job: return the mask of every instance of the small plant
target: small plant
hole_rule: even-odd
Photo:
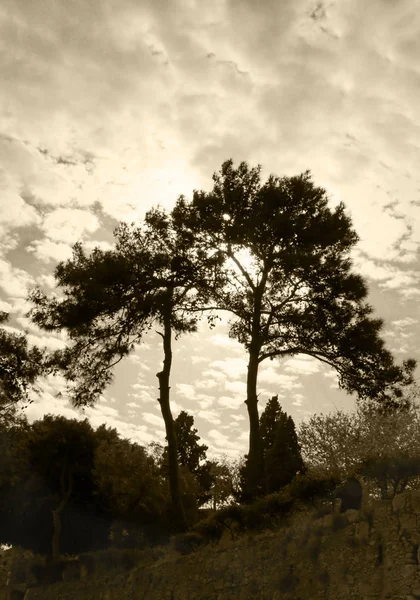
[[[239,532],[244,531],[245,527],[244,511],[244,507],[237,505],[231,505],[217,512],[214,516],[214,520],[225,528],[229,531],[232,539],[237,538]]]
[[[317,573],[317,578],[320,583],[324,586],[328,586],[329,582],[329,576],[328,572],[324,570],[325,571],[319,571],[318,575]]]
[[[197,549],[200,545],[204,544],[205,541],[203,537],[199,532],[190,531],[189,532],[175,536],[174,535],[173,541],[175,550],[181,554],[185,555],[189,554]]]
[[[332,520],[331,527],[332,531],[336,532],[348,526],[348,522],[345,516],[340,514],[335,513]]]
[[[220,540],[222,536],[224,527],[222,523],[218,522],[214,516],[200,522],[195,528],[196,532],[202,536],[204,540],[213,545],[217,545]]]
[[[325,505],[320,507],[313,513],[312,519],[315,520],[322,518],[327,515],[331,514],[332,510],[330,506]]]
[[[374,519],[374,515],[373,511],[371,507],[366,507],[361,510],[362,517],[368,522],[370,529],[373,525]]]
[[[346,543],[348,547],[353,548],[353,549],[359,546],[360,543],[357,538],[353,535],[346,539]]]
[[[299,580],[294,573],[290,571],[289,573],[281,578],[278,585],[279,589],[282,593],[285,593],[294,591],[296,587],[299,582]]]
[[[315,563],[318,560],[321,548],[321,539],[319,538],[315,538],[311,539],[306,548],[306,552],[310,560]]]
[[[84,566],[87,570],[88,574],[99,572],[107,572],[117,570],[128,571],[138,565],[145,552],[134,550],[113,548],[109,548],[104,550],[96,551],[92,553],[87,553],[80,555],[80,564]]]
[[[376,566],[379,566],[383,564],[384,557],[383,554],[383,546],[381,541],[378,546],[377,551]]]

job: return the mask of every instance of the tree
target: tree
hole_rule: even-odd
[[[217,508],[224,505],[233,494],[233,466],[225,456],[218,460],[210,460],[210,473],[212,481],[211,490],[210,488],[212,505],[213,510],[217,510]]]
[[[292,481],[297,473],[303,473],[305,469],[301,454],[300,447],[298,442],[293,419],[280,409],[277,421],[274,440],[270,446],[264,446],[264,441],[269,441],[262,435],[263,443],[263,454],[265,478],[265,490],[267,494],[273,493],[278,491]],[[271,399],[272,403],[278,402],[277,396]]]
[[[196,500],[199,506],[203,504],[209,500],[211,496],[209,492],[212,484],[212,478],[210,472],[211,463],[206,460],[207,454],[208,446],[204,444],[199,444],[200,438],[198,434],[198,430],[194,427],[194,417],[185,411],[181,411],[174,422],[177,442],[177,451],[178,463],[192,474],[198,486],[198,496]],[[164,456],[164,461],[166,461],[167,451],[166,446]]]
[[[283,411],[278,400],[278,396],[273,396],[268,402],[260,417],[259,426],[260,430],[261,458],[262,469],[258,483],[257,494],[262,495],[276,492],[289,483],[298,472],[303,473],[305,469],[300,450],[293,419]],[[241,500],[247,502],[253,498],[249,494],[247,461],[245,461],[242,470],[241,484],[242,488]]]
[[[379,335],[382,325],[382,320],[372,318],[372,308],[366,303],[367,287],[362,277],[351,272],[350,252],[358,240],[342,202],[334,209],[329,208],[325,190],[313,184],[309,171],[297,176],[279,178],[271,175],[263,185],[260,179],[261,166],[251,168],[243,161],[236,170],[231,159],[222,164],[221,172],[213,175],[214,186],[211,192],[195,191],[189,207],[189,227],[200,244],[217,250],[224,261],[224,273],[229,285],[213,287],[212,308],[232,312],[229,335],[243,344],[248,353],[247,386],[246,402],[250,424],[250,436],[248,457],[250,493],[255,493],[261,465],[257,383],[259,365],[265,360],[301,354],[307,354],[333,367],[338,373],[340,386],[350,392],[357,392],[360,398],[375,397],[385,399],[388,387],[410,379],[415,365],[413,360],[406,361],[402,367],[397,367]],[[187,202],[181,198],[178,204],[181,214],[186,214]]]
[[[373,481],[379,489],[382,498],[391,497],[418,481],[420,458],[420,419],[419,406],[412,402],[408,403],[409,396],[405,396],[402,407],[384,411],[380,405],[368,402],[359,405],[354,413],[335,412],[328,415],[314,415],[306,422],[302,422],[299,427],[298,436],[305,462],[311,471],[323,475],[333,475],[342,480],[355,473],[362,475],[369,485],[369,481]]]
[[[36,347],[28,348],[28,341],[24,334],[10,333],[0,326],[0,420],[5,421],[16,418],[19,405],[23,408],[29,401],[29,390],[39,376],[43,373],[45,368],[44,359],[45,350],[41,350]],[[0,323],[6,322],[9,314],[0,311]]]
[[[119,525],[120,532],[126,528],[125,545],[133,539],[138,545],[139,541],[133,532],[138,532],[143,542],[158,539],[163,531],[168,530],[169,524],[167,517],[167,512],[169,496],[166,483],[160,472],[159,468],[152,456],[148,455],[144,447],[125,439],[121,439],[115,430],[107,431],[103,426],[96,431],[96,437],[99,442],[95,454],[94,478],[97,486],[97,492],[103,507],[106,512],[114,522],[113,531],[115,537]]]
[[[358,448],[360,433],[359,423],[354,413],[349,413],[339,410],[329,414],[312,415],[308,421],[301,421],[298,430],[298,437],[304,461],[312,472],[324,475],[343,477],[353,469],[359,459]]]
[[[164,359],[162,368],[157,374],[159,385],[159,402],[165,425],[168,449],[170,487],[175,519],[181,529],[188,527],[182,503],[179,482],[176,435],[170,405],[170,377],[172,362],[172,337],[197,330],[197,313],[190,314],[186,308],[198,310],[206,301],[206,282],[215,279],[220,256],[208,252],[193,241],[191,233],[177,220],[160,209],[154,209],[147,213],[143,226],[137,227],[122,224],[115,230],[116,246],[114,250],[105,252],[95,248],[90,256],[86,256],[80,243],[75,245],[72,259],[57,266],[55,272],[56,281],[64,290],[64,299],[48,298],[38,289],[31,293],[30,298],[36,307],[29,313],[34,322],[46,330],[67,330],[72,344],[63,351],[56,352],[54,359],[57,366],[62,369],[67,381],[75,383],[72,390],[72,400],[75,405],[93,404],[113,378],[111,369],[135,348],[135,344],[141,342],[144,333],[156,325],[161,328],[157,332],[162,339]]]
[[[28,441],[29,463],[32,472],[40,477],[41,481],[52,494],[54,504],[52,510],[53,532],[51,551],[53,561],[59,560],[62,523],[62,516],[71,499],[75,500],[78,505],[84,507],[91,501],[94,489],[93,475],[95,443],[94,432],[87,419],[80,421],[46,415],[42,420],[34,422],[31,427]]]

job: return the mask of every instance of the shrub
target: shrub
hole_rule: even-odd
[[[86,567],[89,575],[95,572],[108,572],[114,570],[119,570],[128,571],[137,566],[144,556],[144,552],[133,550],[127,550],[115,548],[108,548],[108,549],[80,555],[80,564]]]
[[[219,542],[221,537],[223,533],[223,527],[222,523],[218,522],[215,516],[209,518],[202,521],[195,527],[195,531],[201,535],[204,539],[204,540],[213,545],[215,545]]]
[[[333,516],[331,526],[332,531],[338,531],[348,526],[348,522],[344,515],[335,513]]]
[[[232,539],[235,539],[237,537],[237,533],[243,531],[245,528],[244,507],[237,505],[232,505],[218,511],[212,518],[223,527],[229,530]]]
[[[278,585],[280,591],[284,593],[290,592],[295,590],[296,587],[299,582],[298,578],[291,572],[288,573],[288,574],[282,577],[281,578]]]
[[[329,582],[329,573],[326,571],[319,571],[319,572],[317,575],[318,580],[322,585],[327,586],[328,586]]]
[[[368,507],[364,507],[361,512],[362,516],[368,523],[370,528],[373,526],[374,516],[374,514],[372,508]]]
[[[309,542],[306,548],[306,552],[309,558],[312,562],[316,562],[318,559],[320,553],[321,547],[321,540],[318,536],[317,538],[312,538]]]
[[[306,474],[297,476],[288,487],[288,491],[291,496],[297,500],[299,500],[305,504],[310,504],[317,508],[316,503],[317,500],[332,500],[333,492],[339,483],[338,479],[332,476],[315,476]]]
[[[183,555],[189,554],[197,549],[201,545],[205,542],[204,537],[199,533],[194,531],[190,531],[183,534],[179,534],[173,537],[173,544],[176,551]]]

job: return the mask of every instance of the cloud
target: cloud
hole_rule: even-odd
[[[132,408],[141,408],[141,405],[135,402],[130,402],[125,404],[127,405],[125,406]]]
[[[391,324],[399,329],[416,325],[418,323],[418,319],[415,319],[411,317],[404,317],[404,318],[391,321]]]
[[[65,261],[72,258],[73,253],[72,248],[69,244],[59,242],[55,242],[47,239],[42,240],[36,240],[29,244],[27,248],[28,252],[32,253],[39,260],[47,263],[61,261]]]
[[[292,405],[297,407],[301,407],[304,401],[305,397],[301,394],[294,394],[293,397]]]
[[[213,425],[218,425],[222,422],[221,421],[217,412],[213,410],[200,410],[197,412],[197,416],[198,416],[210,423],[215,424]]]
[[[4,312],[10,313],[11,312],[13,307],[12,306],[11,304],[3,300],[0,300],[0,310]]]
[[[59,260],[70,258],[74,236],[88,238],[87,247],[99,242],[105,248],[116,219],[135,220],[156,202],[170,208],[179,194],[212,187],[211,174],[228,157],[264,166],[263,174],[295,175],[310,167],[315,183],[327,189],[333,207],[343,200],[360,238],[355,268],[370,280],[372,305],[385,306],[390,320],[398,320],[402,305],[415,316],[419,297],[420,190],[420,130],[417,117],[419,16],[417,4],[412,1],[367,3],[361,20],[359,2],[319,4],[295,0],[269,4],[235,0],[195,6],[176,1],[170,4],[101,1],[97,3],[54,1],[52,10],[42,10],[40,0],[19,3],[4,0],[0,9],[0,33],[5,49],[0,75],[6,84],[0,139],[0,255],[11,260],[0,264],[0,279],[5,303],[19,313],[18,305],[35,281],[54,289],[52,278],[41,280],[37,272],[44,274]],[[211,342],[206,358],[198,345],[190,364],[210,363],[213,350],[218,363],[200,376],[210,393],[228,380],[234,385],[245,381],[246,371],[223,357],[243,350],[237,342],[220,333],[205,338]],[[299,389],[299,365],[284,362],[284,371],[261,368],[259,392],[264,395]],[[156,403],[156,390],[145,383],[126,392],[127,379],[115,383],[131,399]],[[157,346],[151,342],[126,361],[131,368],[155,359]],[[218,399],[221,404],[242,406],[243,387]],[[207,411],[208,395],[195,394],[199,406]],[[135,425],[120,421],[121,429],[135,436]],[[151,436],[149,429],[141,425],[143,440]],[[185,349],[190,349],[189,336],[185,336]],[[230,314],[222,314],[225,326]]]
[[[50,213],[45,216],[41,227],[45,235],[52,241],[57,242],[66,243],[72,245],[81,239],[84,234],[94,232],[99,228],[100,224],[98,219],[95,215],[88,211],[74,208],[59,208]]]
[[[226,381],[224,386],[226,391],[230,392],[239,396],[243,396],[245,399],[246,395],[246,383],[242,381]]]
[[[198,405],[201,407],[199,408],[206,409],[213,405],[215,399],[211,396],[207,396],[203,394],[199,395],[200,400],[198,400]]]
[[[212,379],[200,379],[202,380],[198,380],[194,383],[196,388],[200,388],[211,389],[219,386],[219,382],[215,381]]]
[[[34,279],[31,274],[24,270],[13,266],[6,260],[0,259],[0,287],[8,296],[20,298],[25,298],[30,288],[34,286]]]
[[[243,352],[243,346],[237,341],[228,337],[227,332],[225,335],[221,334],[216,334],[210,337],[210,342],[218,346],[220,346],[230,351],[239,352]]]
[[[177,394],[179,397],[183,397],[189,400],[194,400],[196,397],[196,391],[192,385],[188,384],[180,383],[181,384],[176,384],[176,388]]]
[[[292,358],[287,359],[283,364],[286,372],[291,373],[295,373],[299,375],[311,375],[319,372],[321,368],[320,362],[311,357],[303,355],[299,355]]]
[[[276,369],[271,366],[267,367],[263,367],[260,371],[259,378],[259,382],[269,384],[273,384],[282,389],[283,388],[289,390],[302,387],[302,383],[299,382],[296,375],[291,375],[281,374],[276,371]],[[291,365],[294,366],[294,363]]]
[[[242,415],[238,415],[231,414],[230,413],[229,418],[232,419],[237,422],[245,420],[245,417]]]
[[[163,418],[156,415],[152,413],[143,413],[142,415],[142,419],[148,423],[159,429],[163,429],[164,425]]]
[[[199,356],[193,355],[190,360],[191,360],[192,364],[197,364],[205,362],[208,362],[209,360],[208,358],[203,356]]]
[[[231,409],[239,409],[241,405],[241,399],[229,396],[222,396],[217,399],[217,403],[221,406]]]
[[[13,229],[39,225],[42,219],[40,215],[33,206],[27,204],[22,197],[8,189],[2,191],[0,183],[1,202],[0,205],[0,232],[6,233]]]
[[[217,360],[210,363],[210,367],[214,370],[220,371],[228,377],[233,379],[237,379],[241,377],[245,378],[247,369],[247,363],[245,359],[241,358],[235,358],[229,357],[223,360]],[[210,371],[206,371],[207,374]]]
[[[50,350],[60,350],[66,347],[66,343],[61,339],[50,335],[48,336],[41,336],[32,334],[28,334],[27,337],[28,343],[32,345],[36,345],[40,347],[45,347]]]
[[[228,437],[218,430],[212,429],[206,435],[211,438],[213,444],[220,448],[224,448],[226,451],[231,450],[236,450],[236,454],[240,450],[242,445],[245,449],[246,443],[240,443],[239,445],[237,440],[233,441],[228,438]],[[242,442],[246,442],[241,438],[239,441]]]
[[[202,376],[210,379],[210,380],[214,379],[218,382],[224,382],[226,378],[226,374],[221,371],[214,369],[208,369],[204,371],[203,370]]]

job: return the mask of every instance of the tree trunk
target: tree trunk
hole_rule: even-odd
[[[163,365],[163,369],[157,375],[159,382],[159,389],[160,395],[158,399],[165,425],[167,443],[168,447],[169,480],[172,504],[178,526],[183,530],[188,530],[189,526],[186,517],[182,500],[179,479],[179,470],[177,454],[177,446],[174,422],[170,407],[170,388],[169,384],[172,360],[172,353],[171,340],[172,334],[170,314],[169,311],[164,317],[164,331],[161,335],[163,339],[164,358]]]
[[[61,526],[61,515],[62,511],[61,506],[61,502],[60,505],[56,510],[52,510],[53,522],[53,527],[52,550],[52,561],[57,562],[60,557],[60,548]]]
[[[247,398],[246,402],[249,417],[250,429],[248,458],[247,465],[247,486],[246,495],[251,499],[257,495],[258,491],[258,482],[260,475],[261,460],[260,451],[260,438],[257,389],[258,365],[259,367],[258,354],[254,351],[250,350],[249,355],[249,360],[247,374]]]
[[[52,551],[52,561],[57,562],[60,557],[61,525],[61,516],[63,511],[69,500],[72,491],[73,481],[71,472],[67,472],[67,465],[65,465],[62,472],[61,478],[62,498],[57,508],[52,510],[53,526]]]

